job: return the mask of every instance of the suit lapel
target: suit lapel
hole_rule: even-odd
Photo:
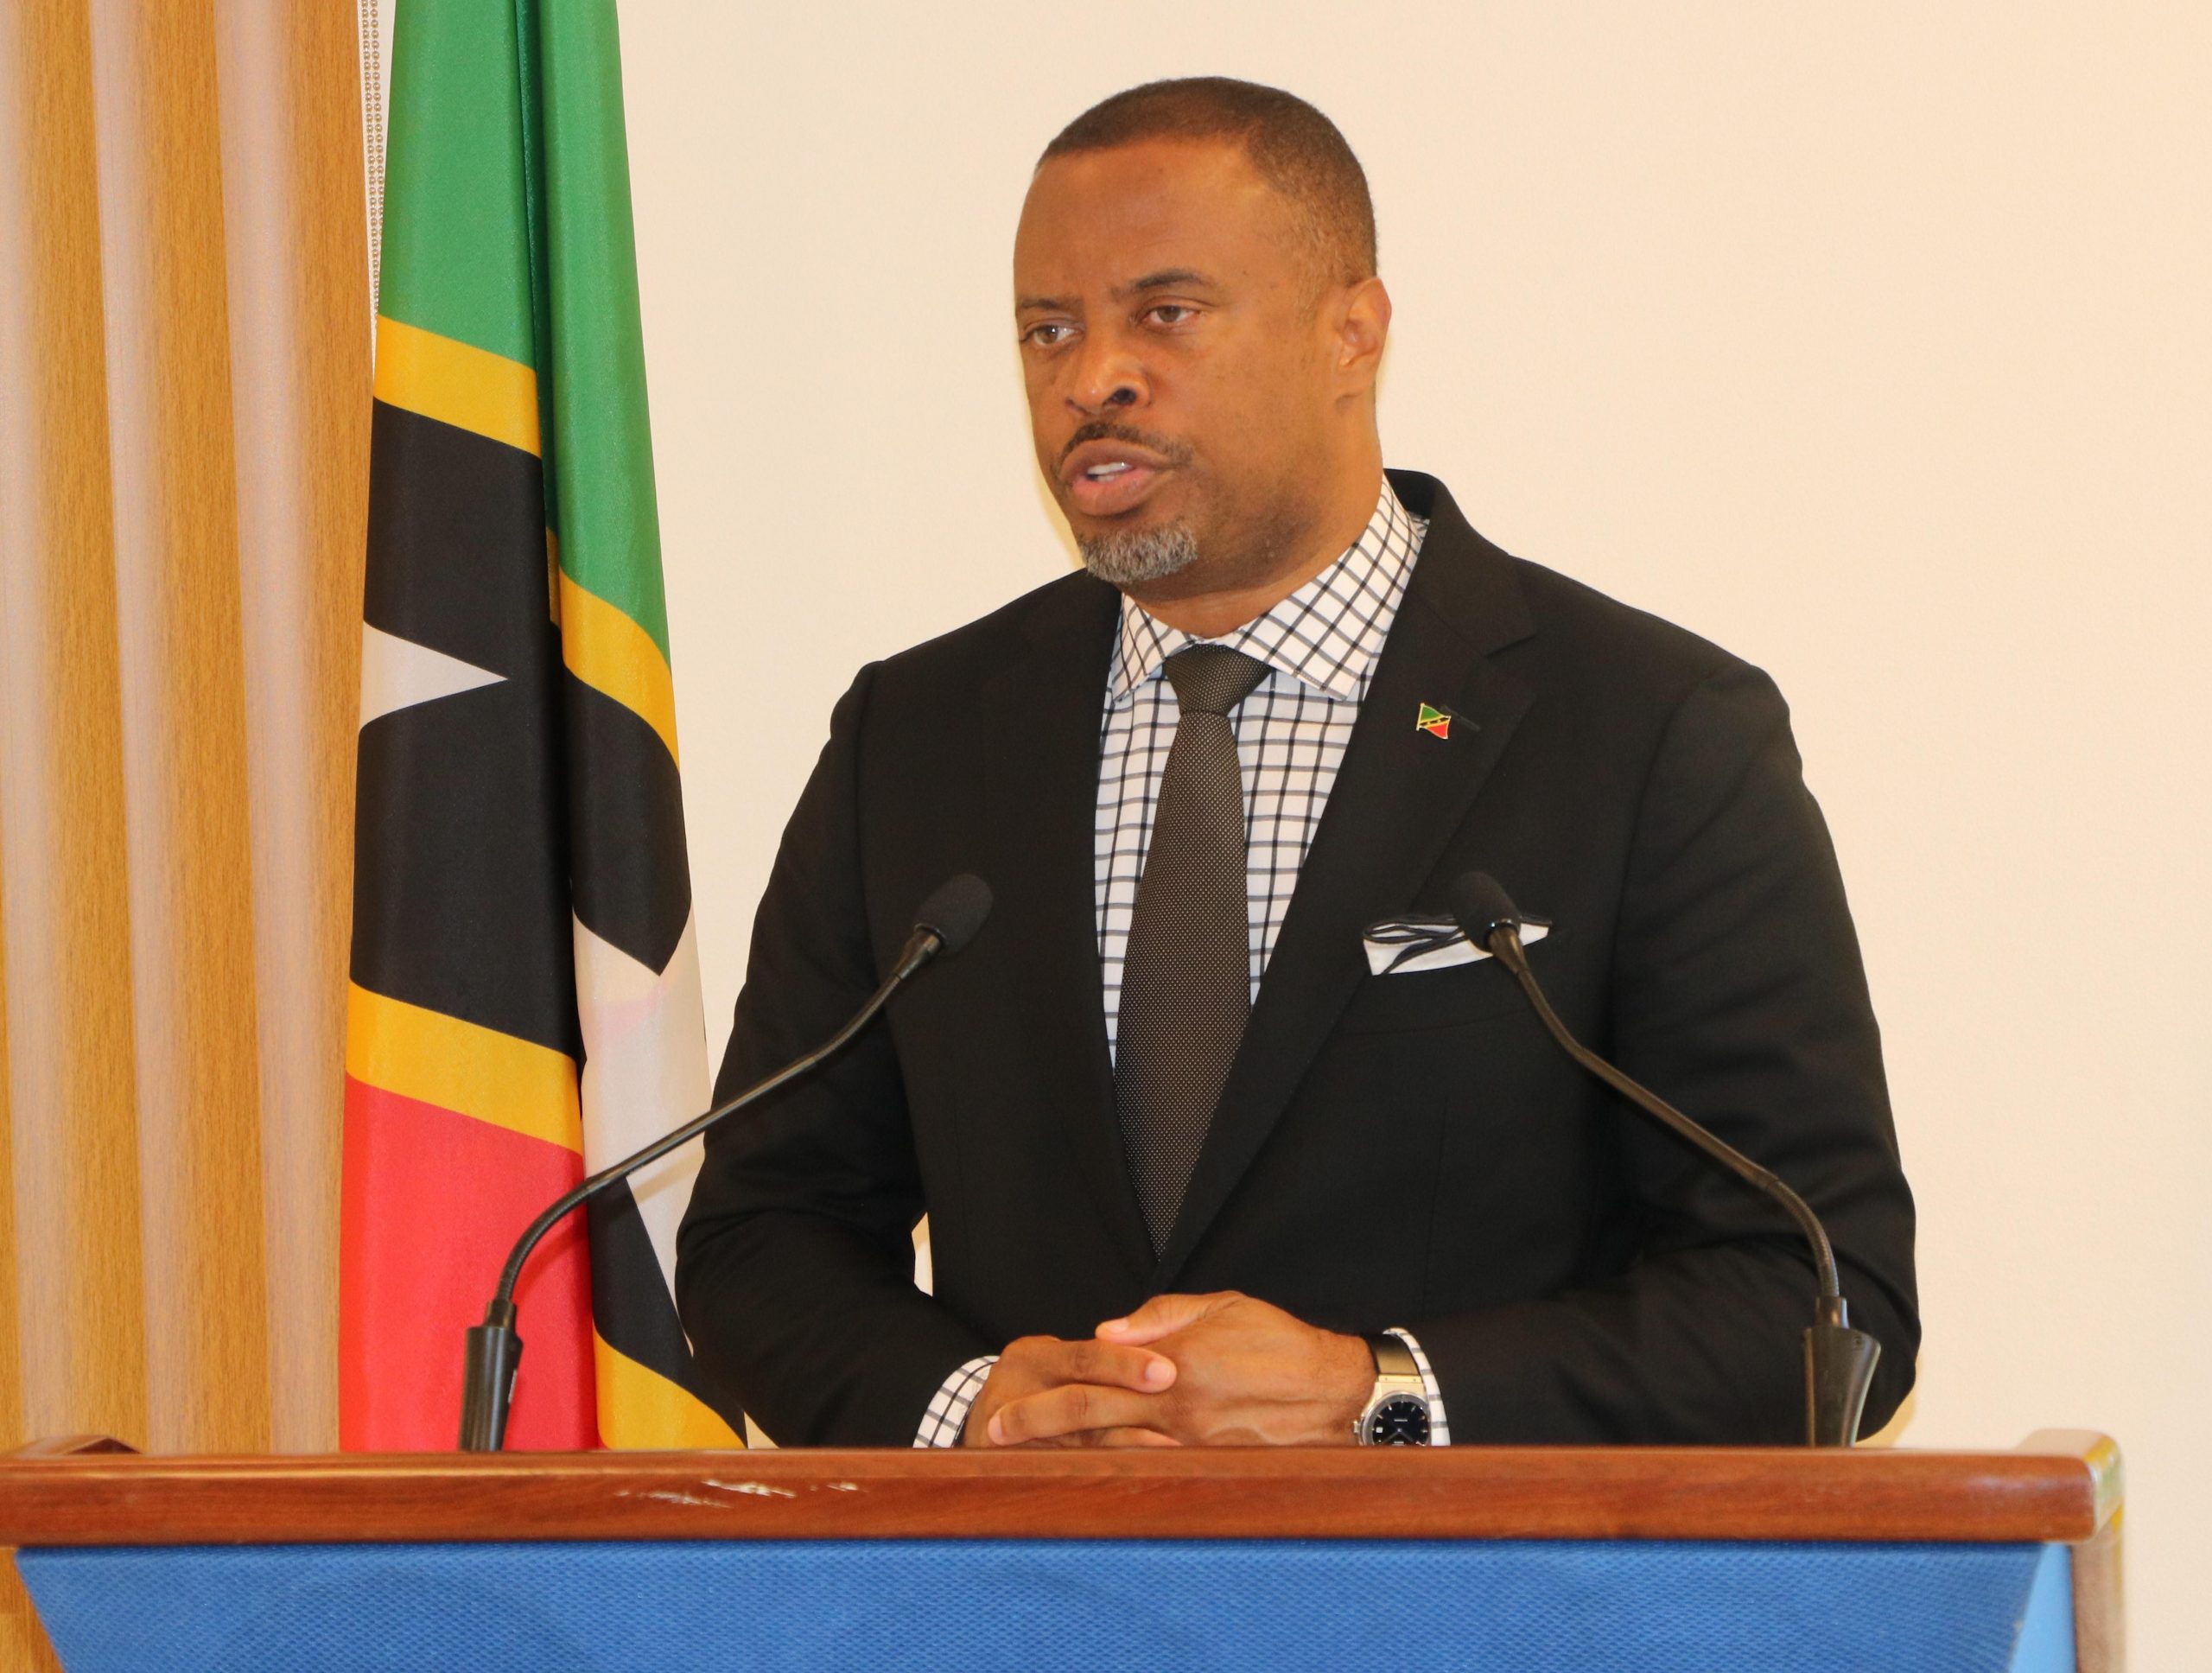
[[[1360,932],[1374,919],[1431,903],[1414,899],[1460,826],[1532,697],[1529,687],[1493,664],[1489,653],[1534,631],[1506,557],[1467,526],[1441,486],[1427,478],[1393,473],[1391,480],[1410,508],[1430,517],[1430,526],[1280,932],[1245,1035],[1195,1169],[1179,1219],[1152,1276],[1155,1291],[1168,1288],[1256,1155],[1365,970]],[[1438,738],[1415,724],[1424,706],[1450,712],[1449,737]]]
[[[1027,1037],[1010,1049],[1042,1066],[1042,1084],[1024,1090],[1043,1118],[1067,1123],[1069,1145],[1114,1249],[1138,1283],[1154,1263],[1152,1247],[1128,1174],[1114,1100],[1097,947],[1095,832],[1103,693],[1119,617],[1118,594],[1105,585],[1079,578],[1041,598],[1021,655],[985,682],[979,694],[989,846],[996,855],[993,938],[1007,948],[1016,1015]]]

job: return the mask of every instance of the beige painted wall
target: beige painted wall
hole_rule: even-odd
[[[2206,1023],[2208,750],[2212,750],[2212,13],[2198,3],[2073,3],[1462,4],[751,5],[634,0],[625,10],[631,142],[701,939],[716,1051],[773,843],[855,666],[957,624],[1064,570],[1065,552],[1032,478],[1007,310],[1009,234],[1031,160],[1058,125],[1098,95],[1159,74],[1223,71],[1288,85],[1335,115],[1370,169],[1398,321],[1382,408],[1389,457],[1445,474],[1479,527],[1510,548],[1692,627],[1768,667],[1793,701],[1811,779],[1834,823],[1885,1023],[1903,1144],[1922,1206],[1926,1347],[1911,1444],[2009,1446],[2038,1425],[2094,1424],[2126,1444],[2138,1666],[2183,1667],[2202,1654],[2212,1485],[2205,1194],[2212,1174],[2212,1027]]]

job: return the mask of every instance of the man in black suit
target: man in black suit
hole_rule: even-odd
[[[1087,564],[977,623],[863,671],[841,703],[762,900],[719,1093],[725,1096],[827,1037],[879,982],[931,888],[961,870],[988,880],[996,905],[976,945],[901,994],[885,1028],[713,1136],[682,1234],[677,1288],[699,1362],[724,1399],[785,1443],[1020,1445],[1410,1441],[1794,1441],[1802,1434],[1800,1347],[1813,1272],[1789,1219],[1575,1068],[1547,1038],[1508,972],[1465,945],[1393,970],[1385,923],[1440,909],[1454,877],[1484,868],[1551,929],[1529,957],[1569,1028],[1797,1188],[1827,1222],[1855,1317],[1885,1348],[1866,1420],[1878,1425],[1908,1390],[1917,1340],[1910,1199],[1898,1165],[1873,1018],[1834,856],[1772,683],[1725,651],[1491,546],[1430,477],[1382,470],[1373,395],[1389,321],[1363,176],[1332,124],[1289,94],[1211,79],[1134,89],[1078,118],[1039,162],[1016,238],[1017,318],[1038,457]],[[935,1294],[911,1282],[909,1234],[929,1214]]]

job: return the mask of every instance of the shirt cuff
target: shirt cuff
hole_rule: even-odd
[[[1394,1327],[1385,1333],[1396,1338],[1407,1346],[1414,1360],[1421,1380],[1429,1411],[1431,1447],[1451,1445],[1450,1433],[1441,1392],[1429,1361],[1417,1339],[1407,1330]]]
[[[912,1446],[917,1448],[949,1448],[960,1445],[967,1415],[997,1361],[997,1355],[971,1358],[950,1375],[933,1396],[920,1422]]]

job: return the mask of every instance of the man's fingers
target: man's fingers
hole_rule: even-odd
[[[1173,1385],[1177,1371],[1172,1360],[1134,1344],[1080,1339],[1065,1344],[1065,1362],[1063,1380],[1069,1383],[1107,1385],[1141,1391],[1158,1391]]]
[[[1039,1384],[1078,1384],[1112,1386],[1141,1392],[1163,1390],[1173,1384],[1177,1371],[1171,1359],[1135,1345],[1087,1339],[1065,1342],[1051,1339],[1033,1339],[1033,1344],[1021,1360],[1021,1371]]]
[[[993,1446],[1014,1446],[1096,1432],[1144,1428],[1160,1415],[1159,1397],[1105,1385],[1070,1383],[1007,1402],[990,1415],[987,1435]]]
[[[1164,1295],[1152,1298],[1126,1318],[1105,1321],[1097,1327],[1097,1336],[1103,1340],[1128,1346],[1145,1345],[1184,1329],[1233,1297],[1223,1295]]]

